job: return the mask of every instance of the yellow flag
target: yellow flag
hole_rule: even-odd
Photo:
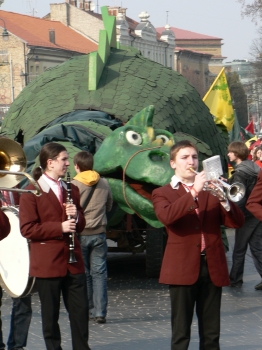
[[[210,113],[214,116],[214,120],[216,124],[222,124],[226,127],[228,131],[231,131],[234,123],[234,112],[230,93],[227,82],[226,76],[224,70],[224,66],[206,94],[203,99],[203,101],[207,106],[210,110]]]

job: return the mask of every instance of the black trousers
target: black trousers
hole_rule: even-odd
[[[181,285],[170,285],[169,287],[171,302],[171,323],[172,331],[171,350],[184,350],[188,349],[190,340],[192,319],[195,305],[198,322],[200,345],[199,350],[219,350],[220,324],[220,313],[222,288],[214,285],[209,276],[207,264],[205,258],[201,256],[201,262],[199,278],[195,284],[187,286]]]
[[[89,314],[87,298],[85,274],[79,274],[75,275],[68,273],[65,277],[51,278],[36,278],[37,287],[41,304],[42,324],[43,334],[47,350],[61,350],[61,337],[60,328],[58,323],[59,317],[60,303],[61,293],[62,293],[65,305],[69,315],[72,339],[72,350],[90,350],[88,343],[88,326]]]
[[[245,218],[245,224],[240,228],[236,229],[235,236],[235,242],[232,259],[232,267],[230,273],[230,277],[231,283],[236,283],[243,284],[243,279],[244,267],[245,257],[248,245],[249,244],[253,260],[258,273],[259,273],[262,278],[262,222],[258,221],[255,217]]]

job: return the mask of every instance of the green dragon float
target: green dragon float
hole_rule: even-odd
[[[112,191],[115,204],[109,219],[108,237],[114,240],[122,251],[143,251],[146,242],[147,258],[147,272],[149,276],[156,275],[160,265],[164,243],[161,223],[156,219],[151,202],[151,193],[154,188],[168,183],[173,173],[169,165],[169,149],[175,142],[187,138],[196,143],[200,153],[200,160],[220,153],[223,167],[226,173],[227,165],[226,157],[228,140],[227,131],[214,123],[213,118],[197,92],[180,74],[142,56],[140,52],[130,47],[122,47],[116,42],[115,17],[108,15],[107,8],[103,6],[102,13],[105,29],[100,32],[99,47],[97,52],[71,59],[60,65],[46,71],[26,87],[12,104],[2,126],[2,134],[22,144],[28,160],[28,173],[38,162],[38,153],[44,143],[52,141],[60,142],[66,146],[71,160],[71,175],[74,175],[72,159],[75,153],[81,150],[87,150],[94,154],[95,162],[95,170],[108,179]]]

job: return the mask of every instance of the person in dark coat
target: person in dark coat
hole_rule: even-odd
[[[235,163],[236,165],[231,177],[229,180],[229,184],[240,183],[245,187],[245,195],[241,200],[236,203],[242,211],[245,216],[245,222],[243,226],[235,230],[235,241],[232,258],[232,265],[230,273],[230,287],[241,287],[243,283],[244,265],[246,252],[249,244],[255,266],[260,276],[262,276],[262,222],[256,218],[253,214],[248,211],[245,206],[248,198],[252,190],[256,183],[258,174],[260,170],[259,166],[252,161],[247,159],[248,155],[248,149],[244,142],[238,141],[231,142],[228,147],[228,156],[230,161]]]
[[[253,189],[247,201],[246,205],[246,209],[251,213],[261,222],[262,220],[262,171],[260,171],[258,177],[256,184]],[[262,281],[256,285],[255,288],[257,290],[262,290]],[[261,245],[261,237],[259,243],[257,240],[257,245]]]

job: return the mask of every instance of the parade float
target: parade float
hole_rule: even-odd
[[[95,162],[94,169],[107,179],[113,192],[114,206],[109,218],[107,237],[115,242],[114,250],[120,251],[139,252],[146,250],[148,276],[156,276],[159,272],[165,241],[162,225],[156,218],[151,201],[151,193],[154,188],[168,183],[173,174],[169,165],[169,147],[181,139],[189,139],[197,145],[200,153],[200,161],[214,155],[220,155],[224,172],[227,173],[227,155],[228,133],[225,127],[214,123],[213,117],[197,92],[182,75],[162,65],[143,57],[141,53],[132,47],[122,47],[116,41],[115,17],[108,15],[107,8],[103,6],[102,13],[105,29],[100,31],[99,47],[97,52],[73,58],[60,65],[47,70],[25,88],[11,105],[2,125],[2,134],[22,144],[27,158],[27,173],[31,171],[38,163],[38,154],[43,144],[52,141],[56,141],[66,146],[71,162],[71,177],[75,176],[72,159],[75,153],[81,150],[87,150],[94,154]]]

